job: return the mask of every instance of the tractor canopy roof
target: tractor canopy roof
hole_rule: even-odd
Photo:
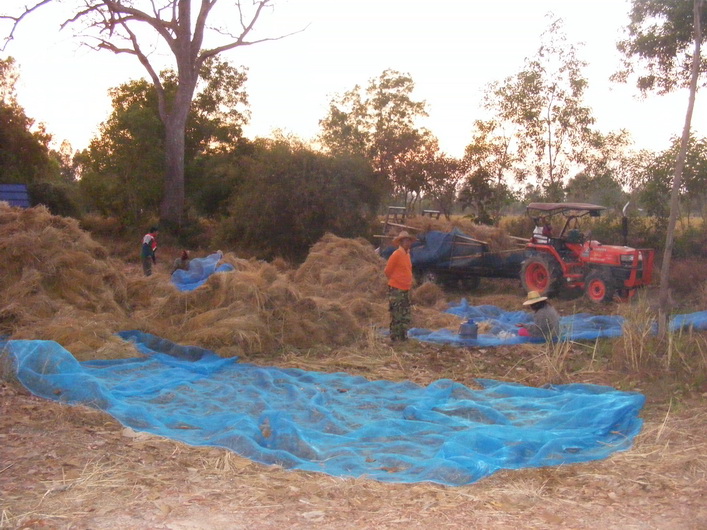
[[[527,210],[528,215],[532,217],[545,216],[552,216],[561,214],[567,217],[581,217],[587,215],[594,217],[598,217],[601,211],[605,210],[606,207],[598,205],[586,203],[575,203],[570,202],[566,203],[528,203]]]

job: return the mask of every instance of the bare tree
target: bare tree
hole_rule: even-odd
[[[166,225],[178,230],[183,220],[185,196],[184,187],[184,154],[186,122],[202,64],[211,57],[235,48],[284,38],[289,35],[248,39],[265,9],[273,7],[273,0],[253,0],[249,9],[239,0],[224,0],[225,11],[219,12],[219,19],[226,22],[224,27],[208,26],[207,22],[219,0],[74,0],[73,15],[61,24],[61,28],[82,23],[81,34],[88,46],[94,49],[135,56],[146,70],[156,90],[160,117],[165,127],[165,175],[163,197],[160,208],[160,218]],[[157,36],[169,49],[175,61],[178,83],[174,96],[168,96],[146,48],[141,43],[148,34]],[[0,18],[12,21],[10,32],[5,37],[4,50],[13,38],[17,26],[29,15],[43,6],[60,0],[40,0],[15,15],[1,14]],[[204,48],[204,40],[208,31],[221,43]],[[198,7],[198,11],[193,18],[193,5]],[[144,9],[134,7],[144,3]]]

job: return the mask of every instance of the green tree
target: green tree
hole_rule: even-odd
[[[582,171],[569,180],[565,189],[565,196],[567,201],[574,202],[584,202],[601,205],[621,211],[622,208],[628,200],[628,194],[624,192],[619,183],[610,172],[589,174]]]
[[[501,209],[511,203],[514,199],[513,193],[503,181],[498,181],[486,168],[479,167],[466,176],[459,193],[459,201],[463,208],[470,208],[475,222],[479,224],[497,224],[501,217]]]
[[[105,214],[118,215],[130,224],[137,222],[148,212],[157,208],[161,199],[161,176],[164,172],[165,129],[159,117],[157,97],[150,83],[143,79],[124,84],[111,91],[113,110],[107,121],[101,125],[100,135],[92,140],[88,149],[76,156],[82,175],[81,186],[85,197],[94,208]],[[218,180],[222,178],[222,168],[217,164],[208,162],[211,157],[222,159],[239,141],[247,115],[247,97],[243,89],[246,79],[245,73],[215,58],[204,63],[200,76],[201,82],[197,90],[186,127],[185,146],[185,171],[187,188],[193,195],[202,197],[206,190],[214,190],[209,182],[212,177]],[[162,73],[162,83],[168,94],[176,91],[177,81],[174,72],[168,71]],[[229,194],[219,199],[224,202]]]
[[[674,136],[670,148],[656,155],[651,163],[647,168],[640,190],[640,198],[648,214],[664,220],[663,225],[667,227],[670,211],[670,203],[667,199],[671,193],[671,187],[674,174],[674,165],[680,149],[681,139]],[[679,192],[679,205],[683,206],[683,215],[689,217],[692,211],[699,211],[704,218],[707,201],[707,138],[700,139],[690,136]]]
[[[670,92],[678,87],[689,87],[689,94],[685,120],[676,161],[670,197],[670,214],[662,263],[659,302],[659,326],[661,335],[666,334],[669,309],[669,275],[680,192],[690,136],[691,122],[702,67],[701,46],[703,38],[702,25],[707,15],[703,0],[694,0],[691,4],[685,1],[677,2],[670,0],[633,0],[627,38],[616,45],[625,57],[624,69],[616,75],[619,80],[626,80],[637,74],[637,87],[644,92],[656,90],[660,93]],[[634,65],[640,65],[641,70],[637,73]]]
[[[185,194],[184,164],[186,127],[192,101],[203,65],[207,60],[229,50],[283,37],[248,40],[262,13],[273,5],[273,0],[255,0],[251,3],[239,2],[222,3],[225,7],[219,11],[214,9],[220,0],[73,0],[75,14],[62,24],[79,26],[88,46],[95,49],[134,56],[145,68],[154,87],[160,119],[164,128],[164,181],[160,211],[163,223],[179,230],[184,214]],[[147,48],[162,44],[174,58],[176,69],[176,86],[173,92],[168,89],[152,63],[152,58],[163,55],[149,53]],[[12,40],[18,24],[29,14],[46,5],[61,0],[36,0],[19,14],[0,14],[0,18],[12,20],[13,26],[6,38],[6,44]],[[239,27],[211,27],[207,24],[216,16],[221,21],[230,21]],[[208,34],[213,37],[211,46],[203,47]],[[193,2],[200,6],[195,14],[192,9]]]
[[[280,137],[273,140],[257,140],[248,161],[244,164],[247,172],[242,184],[233,196],[230,217],[223,221],[221,233],[224,239],[265,258],[280,256],[296,260],[304,259],[311,246],[328,231],[342,237],[353,237],[367,235],[378,207],[381,194],[380,180],[364,158],[345,155],[333,156],[314,151],[298,140]]]
[[[436,140],[426,129],[416,127],[416,120],[427,115],[424,102],[413,100],[414,82],[409,75],[388,69],[377,78],[371,79],[365,90],[358,86],[341,96],[335,98],[330,104],[327,116],[320,121],[321,131],[319,139],[323,146],[333,155],[343,154],[364,157],[370,161],[375,170],[386,178],[392,190],[399,192],[408,200],[415,201],[424,187],[423,167],[431,160],[431,153],[438,149]]]
[[[629,145],[629,137],[626,131],[619,132],[606,134],[596,133],[594,139],[594,149],[587,154],[584,167],[567,182],[564,191],[565,200],[577,202],[586,202],[598,204],[621,211],[630,196],[624,189],[632,190],[631,183],[636,176],[633,164],[630,160],[633,155],[628,149]]]
[[[488,86],[483,105],[495,118],[486,122],[477,122],[477,137],[482,143],[479,156],[494,156],[494,167],[487,170],[492,174],[511,172],[519,183],[532,179],[544,187],[550,198],[561,199],[550,195],[562,193],[562,183],[575,167],[586,164],[588,155],[596,146],[597,141],[591,109],[584,104],[584,97],[588,83],[583,74],[586,63],[578,58],[576,46],[568,41],[564,33],[562,20],[554,20],[542,36],[541,45],[535,55],[527,59],[520,73]]]
[[[14,59],[10,57],[0,61],[0,132],[0,180],[4,183],[22,183],[27,184],[49,178],[56,174],[58,169],[51,159],[49,145],[51,138],[42,125],[35,127],[35,122],[25,114],[25,110],[17,103],[15,86],[19,76]]]
[[[622,68],[612,76],[612,80],[625,83],[634,81],[637,88],[645,95],[650,93],[667,94],[677,89],[690,87],[692,75],[692,62],[695,46],[695,9],[697,8],[699,22],[702,27],[707,20],[707,8],[702,2],[665,0],[632,0],[629,15],[629,22],[626,28],[627,37],[617,43],[617,48],[622,56]]]
[[[437,152],[427,167],[426,191],[425,195],[431,199],[439,211],[449,220],[451,219],[452,210],[457,199],[458,189],[466,173],[466,171],[463,161]]]

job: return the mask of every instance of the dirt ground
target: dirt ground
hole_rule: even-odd
[[[197,447],[127,429],[104,412],[81,406],[73,407],[34,397],[10,377],[0,377],[0,528],[115,529],[169,529],[173,530],[261,528],[384,529],[422,528],[507,529],[707,529],[707,386],[700,371],[691,386],[677,376],[660,372],[649,378],[621,371],[610,362],[616,338],[590,344],[571,343],[556,356],[544,344],[491,348],[461,348],[410,341],[392,346],[373,330],[355,344],[322,347],[315,333],[345,335],[353,313],[343,311],[344,302],[366,317],[387,316],[384,295],[370,288],[371,278],[382,277],[382,266],[369,246],[330,238],[293,275],[268,264],[249,264],[234,277],[213,282],[222,288],[179,298],[160,286],[168,283],[170,260],[161,259],[151,280],[143,278],[138,262],[111,258],[135,254],[134,241],[102,248],[79,229],[76,223],[41,210],[4,210],[7,255],[0,270],[2,318],[15,338],[56,340],[75,353],[60,337],[96,355],[114,333],[128,322],[150,322],[146,330],[162,336],[180,326],[178,337],[202,337],[200,342],[180,342],[210,347],[206,340],[233,346],[232,337],[240,332],[242,362],[331,372],[342,371],[372,379],[409,380],[424,386],[443,377],[473,387],[476,378],[490,378],[536,386],[548,383],[596,383],[645,393],[647,400],[641,415],[645,423],[631,450],[595,462],[547,468],[502,471],[468,486],[450,487],[428,483],[395,484],[284,469],[255,463],[224,449]],[[518,309],[524,295],[517,283],[485,282],[469,302]],[[282,322],[282,329],[300,331],[264,354],[246,346],[259,342],[270,321]],[[437,305],[436,285],[424,292],[419,288],[418,314],[426,311],[428,327],[448,325]],[[579,300],[553,301],[562,314],[598,311]],[[270,313],[264,301],[300,300],[288,307],[287,324]],[[212,314],[233,317],[208,337],[201,331],[211,331],[215,324],[200,320],[202,313],[213,309]],[[692,291],[707,291],[687,276],[704,263],[682,268]],[[162,248],[162,256],[178,256],[178,248]],[[351,300],[351,293],[368,293],[369,299]],[[697,350],[705,358],[704,332]],[[599,311],[614,314],[614,304]]]
[[[257,464],[222,449],[196,447],[127,429],[103,412],[83,407],[69,407],[35,397],[14,383],[0,384],[0,528],[134,529],[345,528],[420,528],[707,529],[707,413],[704,393],[674,395],[642,389],[648,397],[642,416],[646,422],[632,449],[602,461],[551,468],[504,471],[465,487],[447,487],[434,484],[392,484],[363,479],[342,478]],[[381,341],[371,346],[381,354],[377,366],[359,362],[351,351],[341,352],[341,364],[358,373],[373,372],[394,379],[408,378],[421,382],[449,376],[468,384],[475,377],[502,377],[537,384],[538,361],[516,347],[492,349],[455,348],[411,342],[392,348]],[[274,364],[312,369],[324,361],[313,356],[305,359],[290,355],[271,360]],[[584,372],[583,382],[610,383],[608,371]]]

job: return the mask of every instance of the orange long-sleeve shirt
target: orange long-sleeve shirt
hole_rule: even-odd
[[[385,268],[385,274],[388,279],[388,285],[395,288],[407,291],[411,289],[413,283],[412,264],[409,252],[400,247],[393,252],[388,261]]]

